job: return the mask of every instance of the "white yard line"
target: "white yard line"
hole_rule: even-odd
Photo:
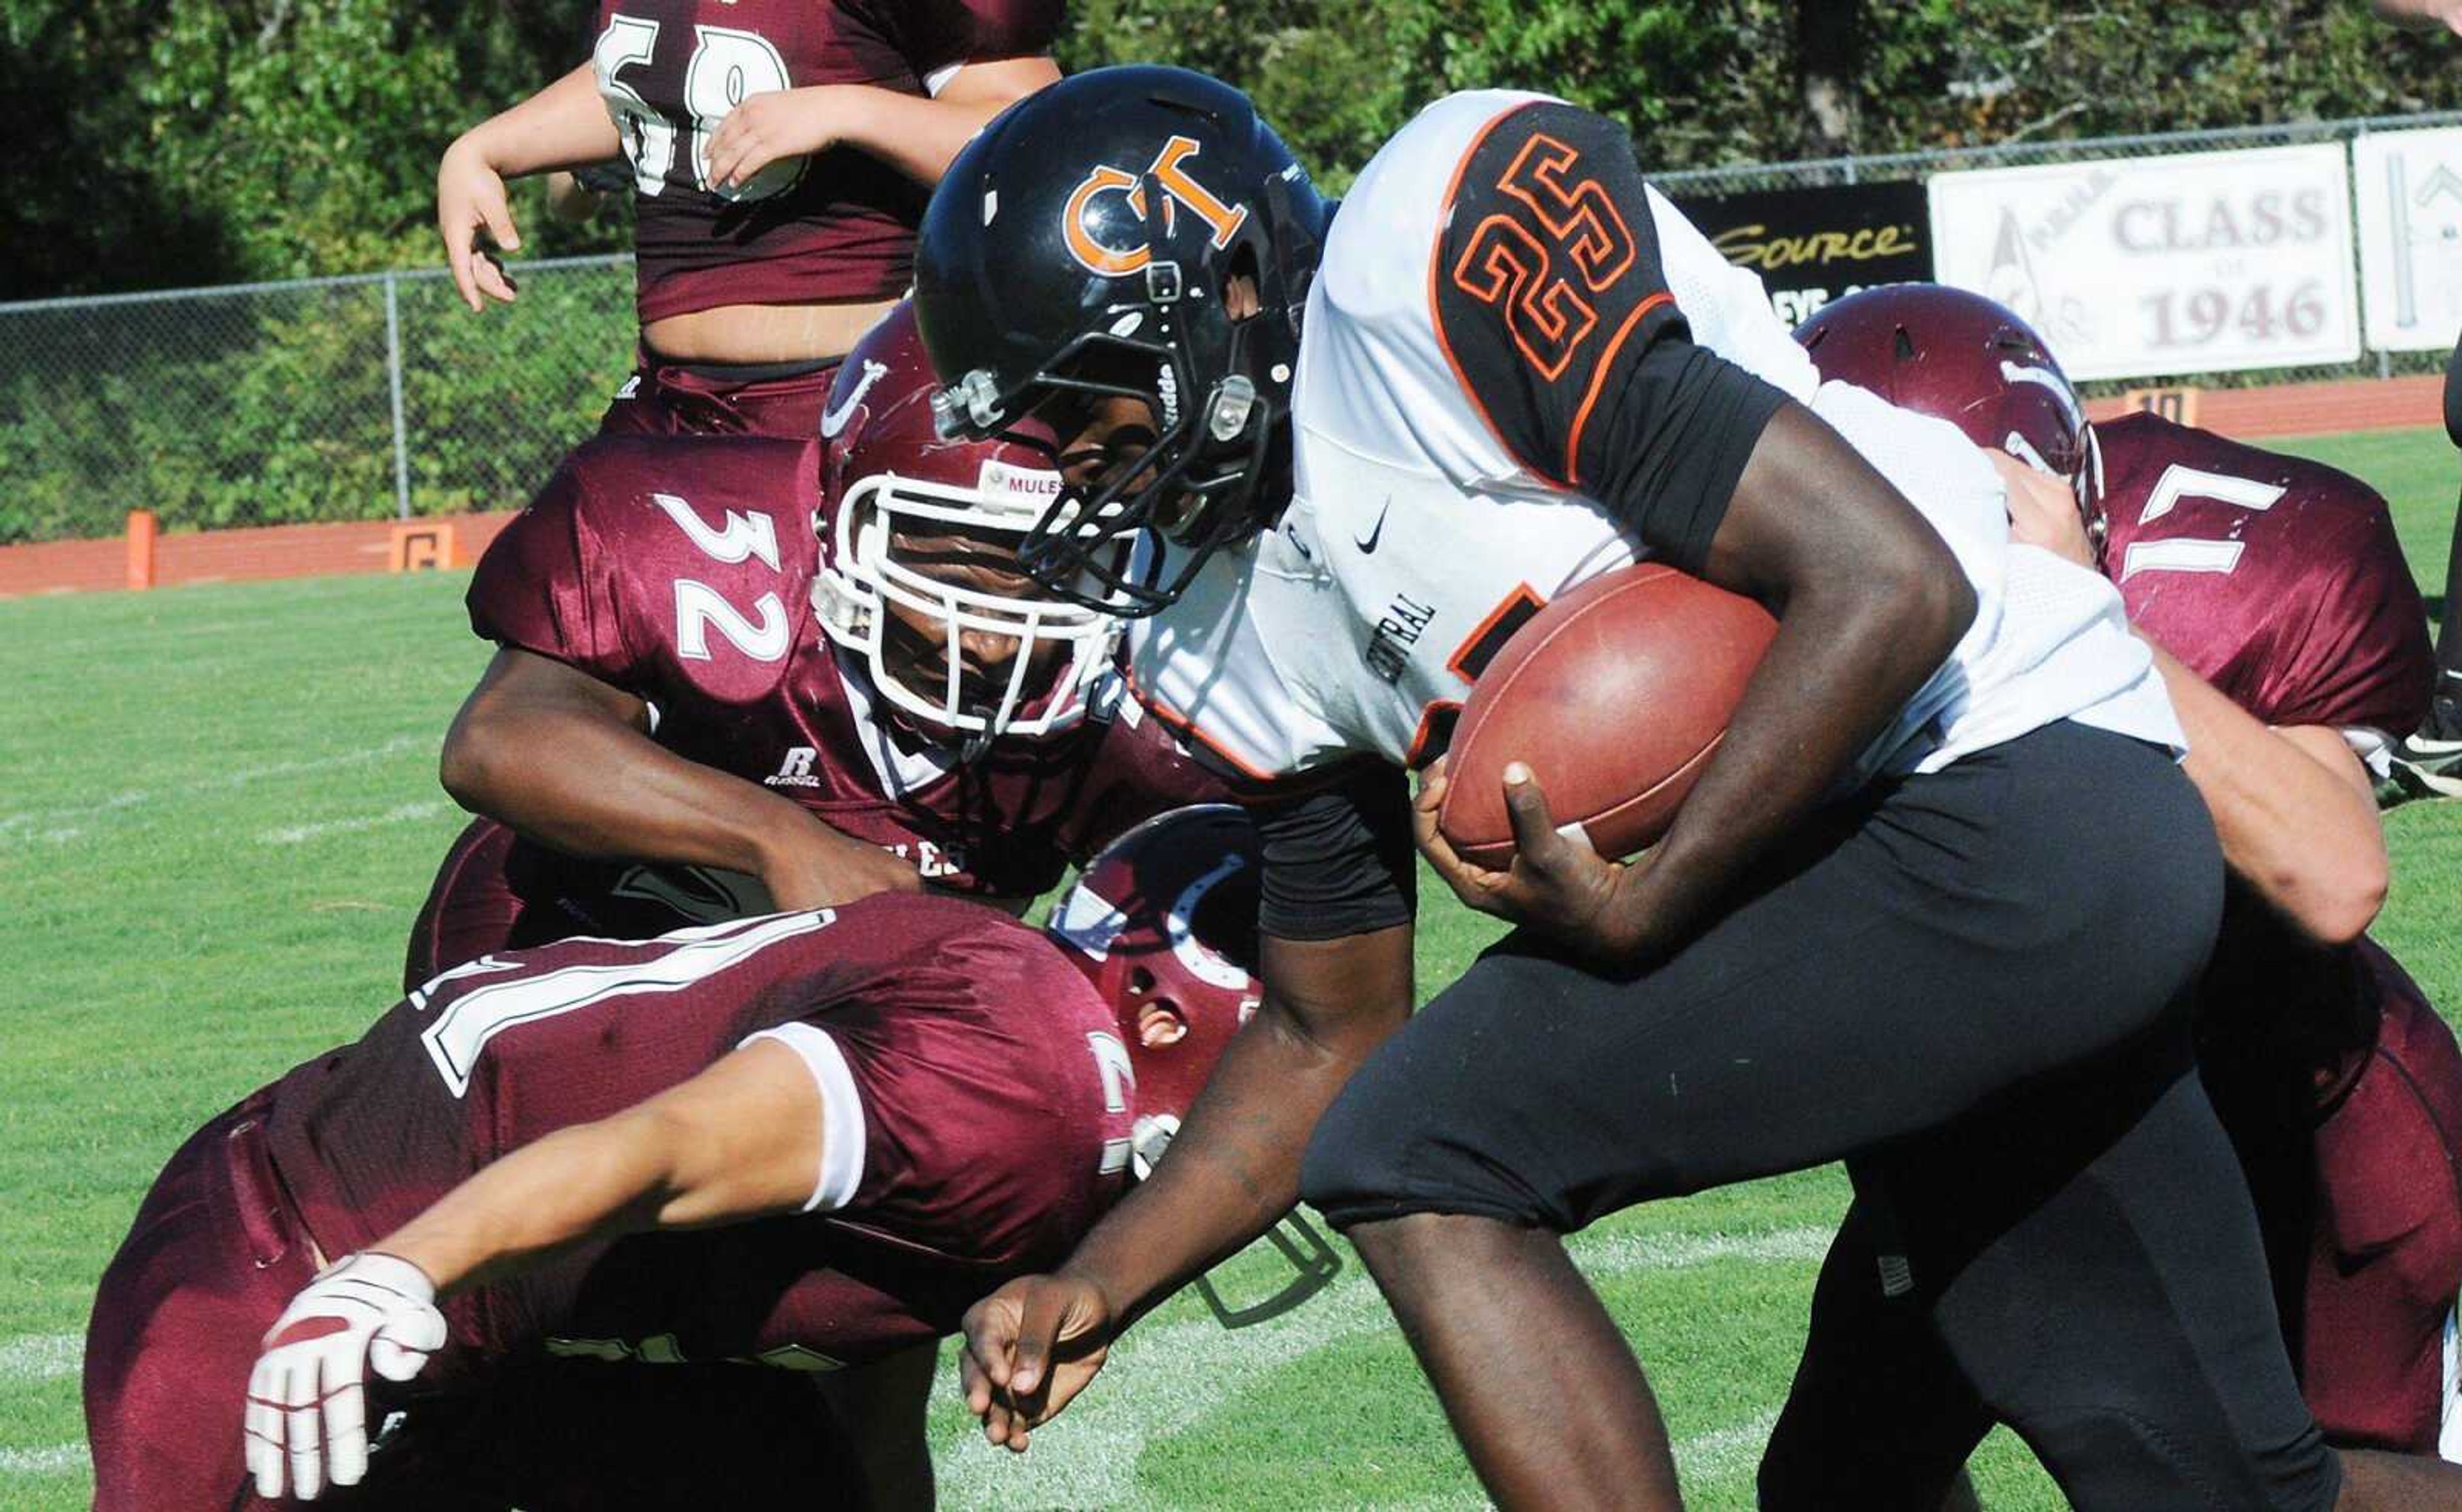
[[[84,832],[82,822],[106,819],[162,803],[184,802],[202,793],[229,790],[265,781],[381,761],[405,752],[432,746],[436,738],[431,734],[400,736],[362,749],[331,756],[284,761],[206,775],[160,788],[124,790],[91,803],[0,815],[0,845],[32,841],[63,842]]]
[[[60,1475],[78,1469],[88,1462],[87,1446],[81,1440],[31,1449],[0,1448],[0,1477],[41,1477]]]
[[[935,1457],[942,1494],[948,1504],[969,1506],[1126,1506],[1151,1503],[1135,1482],[1138,1459],[1147,1446],[1196,1425],[1266,1375],[1296,1359],[1358,1335],[1391,1327],[1390,1315],[1372,1285],[1353,1265],[1342,1280],[1294,1313],[1247,1329],[1227,1333],[1209,1318],[1188,1319],[1127,1334],[1114,1348],[1101,1383],[1048,1430],[1023,1460],[986,1445],[971,1428],[945,1438]],[[1760,1264],[1817,1261],[1827,1249],[1827,1230],[1791,1228],[1760,1234],[1686,1236],[1616,1235],[1572,1242],[1576,1262],[1591,1276],[1671,1270],[1732,1259]],[[1678,1459],[1707,1460],[1689,1471],[1703,1478],[1723,1474],[1729,1458],[1757,1454],[1768,1424],[1754,1421],[1679,1443]]]
[[[1742,1423],[1679,1439],[1673,1445],[1682,1482],[1693,1490],[1700,1490],[1704,1483],[1721,1483],[1740,1472],[1754,1471],[1779,1415],[1773,1410]]]
[[[260,832],[255,838],[261,845],[294,846],[309,840],[332,834],[354,832],[431,818],[445,811],[448,805],[440,800],[402,804],[378,814],[365,815],[276,828]]]
[[[1021,1460],[987,1447],[971,1428],[946,1437],[935,1455],[943,1501],[961,1506],[1125,1506],[1149,1504],[1136,1482],[1137,1460],[1148,1446],[1195,1425],[1266,1375],[1296,1359],[1391,1324],[1374,1286],[1353,1265],[1339,1283],[1297,1311],[1256,1328],[1227,1333],[1207,1317],[1130,1332],[1115,1348],[1103,1380]],[[1801,1227],[1741,1235],[1661,1236],[1623,1234],[1573,1241],[1572,1252],[1585,1272],[1599,1277],[1673,1270],[1725,1261],[1768,1264],[1817,1262],[1826,1249],[1828,1231]],[[1676,1441],[1678,1467],[1689,1484],[1723,1480],[1756,1461],[1776,1416],[1774,1413]],[[74,1334],[27,1335],[0,1344],[0,1382],[31,1382],[76,1374],[82,1341]],[[27,1450],[0,1450],[0,1476],[59,1475],[85,1462],[82,1442]],[[1449,1496],[1389,1503],[1397,1512],[1482,1505],[1476,1496]]]
[[[0,1342],[0,1382],[14,1383],[37,1382],[77,1375],[82,1363],[82,1339],[79,1334],[64,1334],[26,1335]]]

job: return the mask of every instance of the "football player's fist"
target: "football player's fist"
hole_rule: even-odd
[[[925,883],[915,864],[883,848],[845,834],[817,821],[780,830],[767,838],[759,876],[779,911],[797,911],[842,906],[880,893],[923,891]]]
[[[966,1405],[983,1422],[987,1441],[1022,1453],[1028,1447],[1029,1431],[1058,1415],[1102,1368],[1112,1334],[1112,1312],[1102,1291],[1089,1281],[1064,1276],[1027,1276],[1011,1281],[969,1309],[963,1320],[964,1345],[961,1360],[961,1387]]]
[[[1448,781],[1447,763],[1441,758],[1425,771],[1414,804],[1413,822],[1418,850],[1459,899],[1469,907],[1547,934],[1594,960],[1620,963],[1647,953],[1652,943],[1619,898],[1633,869],[1602,858],[1578,829],[1560,830],[1553,820],[1540,781],[1525,764],[1511,761],[1502,769],[1503,798],[1516,844],[1509,869],[1494,872],[1462,859],[1442,833],[1437,821]]]
[[[452,142],[441,161],[438,178],[438,225],[456,287],[465,304],[476,313],[484,308],[483,295],[509,303],[516,297],[516,290],[493,256],[477,246],[477,235],[482,228],[501,250],[517,251],[522,244],[509,210],[505,181],[467,134]]]
[[[2093,551],[2075,494],[2066,482],[2044,473],[2008,454],[1995,449],[1984,452],[2000,474],[2006,488],[2012,538],[2021,544],[2039,547],[2090,570],[2095,566]]]
[[[818,153],[835,143],[845,133],[838,92],[830,85],[754,93],[727,113],[708,146],[706,181],[713,190],[740,189],[764,168],[786,158]]]
[[[390,1255],[368,1251],[346,1257],[321,1273],[298,1294],[268,1332],[248,1384],[245,1429],[247,1462],[259,1496],[273,1500],[288,1493],[301,1501],[313,1500],[326,1485],[356,1484],[366,1469],[365,1379],[369,1371],[395,1382],[411,1380],[446,1340],[446,1323],[434,1304],[434,1286],[418,1265]]]

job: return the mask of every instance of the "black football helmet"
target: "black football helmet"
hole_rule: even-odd
[[[1069,430],[1064,409],[1110,397],[1138,400],[1152,410],[1154,440],[1090,486],[1066,488],[1023,541],[1020,562],[1057,595],[1112,613],[1150,614],[1174,601],[1210,552],[1268,527],[1287,497],[1289,400],[1303,310],[1329,212],[1304,171],[1242,93],[1193,71],[1129,65],[1081,73],[1026,97],[995,119],[955,160],[934,195],[917,242],[916,299],[923,343],[943,384],[933,404],[943,435],[980,438],[1002,434],[1032,415]],[[1166,572],[1157,534],[1181,549]]]

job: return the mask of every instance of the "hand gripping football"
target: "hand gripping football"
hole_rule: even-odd
[[[1519,630],[1475,683],[1450,746],[1449,786],[1438,813],[1438,828],[1465,860],[1498,871],[1509,865],[1514,848],[1501,780],[1504,766],[1518,759],[1531,767],[1559,825],[1579,824],[1601,855],[1620,859],[1657,841],[1722,737],[1746,684],[1776,632],[1776,621],[1759,604],[1657,563],[1646,562],[1603,574],[1563,594]]]

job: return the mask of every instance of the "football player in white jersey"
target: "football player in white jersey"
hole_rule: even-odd
[[[950,168],[918,242],[918,313],[949,433],[1000,434],[1027,414],[1053,427],[1068,486],[1020,554],[1048,583],[1082,584],[1129,537],[1144,550],[1090,592],[1134,603],[1133,673],[1141,698],[1255,790],[1264,851],[1263,1004],[1190,1115],[1173,1161],[1092,1233],[1059,1274],[1008,1285],[970,1313],[964,1386],[991,1438],[1015,1448],[1088,1382],[1118,1329],[1304,1196],[1348,1231],[1383,1287],[1487,1490],[1505,1506],[1675,1506],[1674,1468],[1644,1374],[1559,1237],[1630,1203],[1841,1158],[1899,1221],[1906,1259],[1936,1284],[1943,1341],[2084,1507],[2328,1508],[2378,1472],[2325,1447],[2290,1377],[2245,1193],[2192,1069],[2182,1002],[2216,927],[2220,860],[2201,802],[2176,767],[2179,726],[2106,582],[2009,539],[1999,474],[1955,429],[1818,378],[1760,294],[1645,184],[1622,129],[1537,95],[1463,94],[1434,104],[1370,162],[1336,218],[1237,91],[1177,69],[1082,74],[1006,112]],[[1539,604],[1644,551],[1770,606],[1781,628],[1724,740],[1662,844],[1630,866],[1604,863],[1546,816],[1544,751],[1507,776],[1520,853],[1505,874],[1466,867],[1434,831],[1440,766],[1411,806],[1403,769],[1434,763],[1471,680]],[[1410,1020],[1414,842],[1463,899],[1523,926]],[[2127,809],[2133,825],[2077,827],[2089,803]]]

